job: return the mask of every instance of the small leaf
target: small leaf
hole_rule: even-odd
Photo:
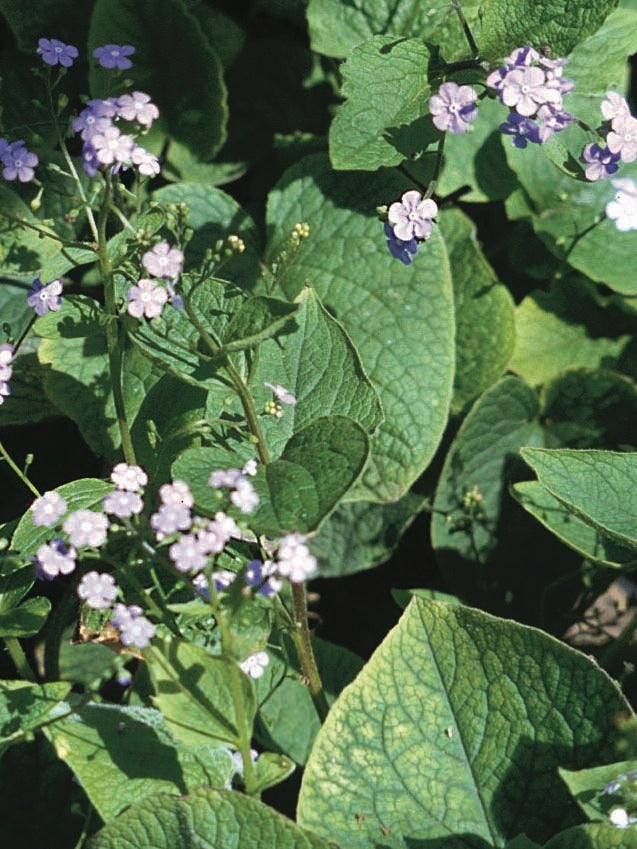
[[[22,738],[28,733],[36,730],[55,716],[68,711],[68,705],[62,702],[71,690],[71,683],[56,682],[39,685],[21,681],[2,680],[0,684],[0,751]]]
[[[627,761],[584,769],[575,771],[561,768],[557,771],[568,788],[571,794],[589,820],[606,820],[608,813],[613,806],[621,804],[622,794],[605,792],[606,787],[617,779],[619,775],[637,770],[637,761]]]
[[[255,766],[255,792],[261,792],[282,782],[293,773],[295,769],[295,763],[283,755],[267,752],[263,752],[259,756]]]
[[[21,638],[32,637],[40,631],[44,624],[51,609],[51,603],[49,599],[42,597],[29,599],[6,613],[0,613],[0,638],[10,637]]]
[[[67,514],[80,509],[90,509],[101,508],[102,497],[113,489],[113,485],[102,480],[91,478],[85,478],[76,480],[58,487],[53,490],[61,495],[67,502]],[[20,552],[23,557],[28,557],[34,555],[39,547],[51,538],[52,532],[50,528],[33,525],[31,509],[22,516],[17,526],[12,539],[11,550]]]
[[[542,844],[558,829],[576,824],[582,817],[556,773],[559,765],[575,770],[607,759],[616,735],[613,716],[629,708],[618,687],[594,662],[542,632],[462,606],[414,599],[353,684],[338,698],[318,736],[304,772],[297,817],[304,826],[351,849],[370,849],[383,843],[381,835],[391,836],[392,845],[499,847],[522,832]]]
[[[233,315],[224,332],[222,342],[223,349],[227,352],[243,350],[256,346],[266,339],[272,338],[290,324],[299,308],[299,304],[292,304],[277,299],[255,296],[244,301]]]
[[[237,747],[242,733],[250,734],[252,722],[256,709],[254,692],[250,681],[232,661],[211,654],[205,649],[190,643],[166,640],[154,642],[152,652],[147,655],[147,666],[154,688],[153,702],[165,717],[169,730],[180,742],[193,746],[225,743]],[[239,731],[231,680],[233,675],[237,678],[237,686],[244,708],[246,729]]]

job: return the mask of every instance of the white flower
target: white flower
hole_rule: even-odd
[[[63,524],[63,529],[69,536],[71,544],[76,547],[87,546],[98,548],[105,542],[107,534],[108,520],[104,514],[85,509],[81,509],[70,514]]]
[[[254,679],[261,678],[269,662],[268,654],[264,651],[258,651],[249,656],[247,659],[239,663],[240,667],[245,674]]]
[[[113,469],[110,476],[111,481],[115,484],[118,489],[133,492],[138,492],[147,484],[148,480],[146,473],[138,465],[129,465],[123,462],[119,462]]]
[[[637,230],[637,185],[631,178],[619,178],[611,180],[612,185],[617,189],[614,200],[610,201],[606,206],[606,213],[607,217],[615,221],[615,225],[619,231],[624,232],[632,230]]]
[[[44,527],[53,527],[67,510],[67,503],[56,491],[49,491],[34,501],[31,506],[33,525]]]

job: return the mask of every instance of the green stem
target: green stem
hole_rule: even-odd
[[[21,216],[8,215],[7,213],[2,212],[2,217],[9,221],[36,232],[40,235],[44,236],[58,242],[65,248],[78,248],[87,250],[94,249],[94,245],[87,242],[70,240],[63,238],[47,227],[39,225],[27,220]]]
[[[302,672],[308,683],[308,688],[321,722],[324,722],[329,711],[329,707],[312,647],[308,621],[307,596],[305,583],[291,583],[294,606],[294,617],[295,621],[294,640],[301,665]]]
[[[461,6],[460,0],[451,0],[452,5],[460,20],[465,37],[467,40],[474,58],[478,56],[479,50],[472,33]]]
[[[444,147],[446,138],[446,133],[442,133],[441,137],[438,144],[432,177],[430,181],[426,192],[424,196],[425,199],[429,198],[434,194],[438,178],[442,163]]]
[[[23,679],[32,682],[36,682],[36,677],[31,667],[28,662],[23,650],[17,638],[13,637],[4,637],[4,642],[10,656],[17,670]]]
[[[87,199],[79,176],[74,163],[68,152],[63,136],[59,128],[55,107],[53,101],[51,85],[47,84],[48,103],[53,122],[56,137],[68,168],[74,179],[87,216],[88,222],[95,241],[98,241],[98,229],[92,209]]]
[[[258,454],[262,463],[266,465],[271,462],[269,454],[259,423],[258,418],[249,389],[227,355],[209,334],[198,318],[187,298],[184,305],[187,315],[212,353],[221,358],[223,365],[229,376],[240,399],[249,428],[256,440]]]
[[[39,491],[26,475],[23,470],[19,468],[10,455],[1,441],[0,442],[0,455],[23,483],[36,497],[40,497],[41,493]]]
[[[97,225],[98,254],[104,287],[105,307],[108,317],[106,327],[106,336],[111,383],[118,425],[121,437],[123,451],[126,462],[130,465],[136,465],[136,459],[129,427],[126,417],[125,405],[122,388],[122,349],[115,297],[115,286],[113,272],[107,248],[107,224],[111,203],[111,185],[107,179],[105,186],[103,202],[99,213]]]

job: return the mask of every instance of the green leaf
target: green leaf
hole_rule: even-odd
[[[253,530],[275,536],[292,531],[306,533],[315,530],[323,519],[331,512],[358,480],[369,457],[369,437],[360,425],[351,419],[340,415],[331,415],[317,420],[295,433],[286,444],[281,456],[266,466],[261,466],[253,484],[262,499],[251,520]]]
[[[80,509],[101,509],[101,502],[104,495],[113,490],[113,485],[102,480],[91,478],[85,478],[76,480],[58,487],[53,490],[61,495],[67,502],[67,513],[61,518],[63,522],[66,515]],[[11,550],[20,552],[23,557],[33,556],[41,545],[50,540],[52,529],[34,525],[31,512],[29,509],[22,517],[17,526],[12,539]]]
[[[456,318],[456,369],[452,410],[459,412],[500,378],[506,367],[513,350],[515,339],[515,325],[513,300],[506,287],[500,283],[478,245],[475,224],[458,209],[449,209],[441,215],[440,225],[447,247],[453,280]]]
[[[637,454],[595,450],[549,449],[526,448],[521,451],[523,457],[536,473],[539,481],[545,488],[585,522],[623,545],[637,549],[637,514],[629,509],[628,500],[637,487]]]
[[[516,309],[516,343],[510,367],[534,385],[543,383],[568,368],[579,366],[593,368],[600,367],[617,368],[621,362],[622,355],[627,352],[637,326],[612,303],[605,303],[597,296],[594,285],[580,277],[570,277],[555,283],[550,292],[534,291],[523,300]]]
[[[594,527],[580,519],[544,487],[536,481],[526,481],[513,485],[512,494],[525,509],[568,546],[592,562],[611,567],[626,567],[634,565],[637,561],[637,555],[634,550],[621,546]]]
[[[219,150],[225,140],[225,127],[227,119],[226,95],[220,60],[202,31],[196,18],[187,12],[183,0],[96,0],[91,20],[88,42],[89,54],[98,46],[110,43],[134,45],[136,50],[132,68],[126,71],[126,77],[133,81],[133,87],[149,93],[160,109],[160,118],[170,135],[204,158],[210,158]],[[104,97],[108,75],[100,68],[91,68],[90,87],[93,96]]]
[[[298,304],[290,304],[280,300],[258,296],[253,296],[242,302],[231,318],[224,332],[222,342],[223,349],[227,352],[242,350],[255,347],[260,343],[275,336],[289,324],[299,309]]]
[[[341,67],[343,78],[342,95],[347,101],[337,108],[329,132],[330,157],[333,168],[345,170],[376,170],[384,166],[398,165],[412,154],[420,151],[440,136],[429,121],[419,120],[428,114],[428,100],[431,92],[428,82],[429,51],[423,42],[415,39],[398,39],[393,36],[378,35],[355,48]]]
[[[454,326],[451,281],[444,246],[436,231],[408,269],[389,255],[380,223],[375,219],[375,207],[398,198],[409,185],[399,176],[386,172],[367,175],[363,182],[359,176],[332,172],[324,156],[309,156],[288,170],[269,198],[267,219],[274,234],[267,254],[274,259],[295,223],[306,220],[311,230],[279,284],[287,297],[293,300],[309,278],[325,307],[344,325],[379,396],[385,417],[374,438],[370,463],[355,496],[362,500],[395,500],[401,497],[430,462],[446,424],[453,379]]]
[[[617,0],[602,0],[592,5],[584,0],[575,0],[566,7],[558,0],[484,0],[481,6],[482,37],[479,41],[480,56],[489,59],[502,59],[518,46],[530,44],[539,45],[545,43],[550,45],[553,57],[566,56],[580,42],[597,30],[617,4]]]
[[[616,450],[625,450],[631,446],[637,447],[637,439],[635,435],[635,421],[637,417],[637,388],[632,380],[622,375],[601,370],[585,369],[571,369],[549,382],[544,388],[541,395],[542,415],[547,432],[561,446],[573,448],[606,448]]]
[[[22,348],[13,363],[13,372],[11,380],[11,390],[10,403],[5,403],[0,406],[0,426],[35,423],[54,416],[59,415],[59,410],[45,397],[42,382],[43,374],[35,353],[22,353]]]
[[[337,0],[310,0],[307,12],[312,48],[319,53],[339,58],[344,57],[355,47],[367,39],[379,33],[416,37],[440,45],[447,59],[467,58],[468,47],[458,19],[446,0],[432,0],[425,5],[417,0],[354,0],[345,4]],[[465,0],[462,5],[472,27],[477,24],[478,0]]]
[[[260,346],[258,360],[251,373],[251,386],[257,409],[273,397],[271,391],[265,386],[265,382],[284,385],[296,398],[297,404],[285,406],[282,418],[264,417],[261,423],[271,456],[278,457],[288,439],[295,433],[322,417],[332,415],[348,416],[371,434],[375,432],[383,417],[378,395],[364,370],[359,356],[344,326],[327,311],[312,288],[305,287],[298,297],[298,311],[295,315],[296,329],[281,337],[269,340]]]
[[[502,106],[498,100],[484,99],[479,106],[479,117],[468,132],[456,135],[447,132],[445,143],[442,169],[435,188],[441,197],[463,189],[462,200],[469,202],[480,202],[498,200],[508,197],[518,184],[514,173],[508,165],[503,146],[503,137],[497,128],[503,119]],[[431,179],[433,165],[423,159],[423,175],[426,181]]]
[[[240,52],[245,40],[245,32],[232,18],[217,9],[207,6],[202,2],[190,3],[189,11],[198,21],[204,34],[212,47],[216,52],[225,69],[233,64]]]
[[[229,258],[223,269],[224,277],[245,288],[251,288],[259,275],[260,241],[255,223],[234,199],[213,185],[190,182],[180,182],[165,186],[153,193],[152,198],[162,205],[184,203],[189,207],[188,223],[195,231],[186,251],[185,262],[186,269],[196,269],[201,263],[207,250],[214,247],[217,241],[231,235],[239,236],[245,244],[245,251]]]
[[[568,95],[568,109],[581,119],[595,126],[603,120],[599,106],[608,90],[623,92],[627,89],[629,81],[629,67],[627,58],[637,50],[637,10],[623,9],[619,8],[610,13],[599,30],[590,37],[576,46],[569,58],[567,76],[575,81],[575,90]],[[604,62],[595,61],[595,56],[604,56]]]
[[[616,805],[621,804],[622,798],[621,790],[617,793],[611,793],[605,792],[606,786],[617,779],[619,775],[635,771],[637,767],[637,761],[625,761],[617,763],[574,771],[560,768],[558,772],[573,797],[589,820],[606,820],[609,810]]]
[[[111,459],[116,456],[121,440],[111,388],[110,371],[104,325],[105,315],[96,300],[78,295],[65,298],[59,311],[49,313],[36,321],[33,332],[44,338],[38,349],[38,358],[45,371],[43,382],[46,394],[59,410],[76,422],[84,438],[94,453]],[[134,346],[128,344],[124,346],[122,369],[122,390],[128,423],[132,424],[147,392],[158,378],[149,359],[145,358]]]
[[[255,792],[261,792],[282,782],[294,772],[295,768],[295,763],[283,755],[266,752],[260,754],[255,766]]]
[[[571,828],[559,833],[545,844],[543,849],[637,849],[637,832],[632,828],[623,830],[608,824],[594,823]]]
[[[57,36],[69,43],[78,43],[85,34],[85,29],[80,12],[84,10],[73,0],[6,0],[0,0],[0,12],[10,27],[20,49],[29,53],[33,53],[40,37],[55,30]]]
[[[559,828],[577,823],[581,815],[557,775],[559,764],[574,770],[606,759],[616,733],[612,715],[628,708],[616,684],[588,658],[539,631],[462,606],[415,599],[355,681],[337,700],[318,736],[304,773],[297,816],[301,824],[352,849],[371,849],[381,843],[380,833],[391,836],[392,845],[464,846],[481,847],[501,846],[521,832],[542,843]]]
[[[56,682],[39,685],[23,681],[1,680],[0,685],[0,751],[20,740],[29,732],[33,732],[55,717],[68,711],[68,704],[62,702],[71,690],[71,683]]]
[[[153,703],[162,713],[171,732],[180,742],[194,746],[228,744],[237,747],[242,733],[250,734],[251,726],[256,710],[254,692],[249,678],[242,673],[234,662],[211,654],[205,649],[190,643],[165,639],[161,641],[154,641],[152,652],[147,655],[147,666],[154,688]],[[243,704],[247,728],[239,731],[232,685],[232,675],[237,677],[237,688]]]
[[[30,598],[20,605],[7,612],[0,613],[0,638],[11,637],[24,638],[33,636],[39,632],[43,626],[51,609],[51,602],[46,597]]]
[[[269,650],[270,661],[262,677],[255,681],[259,709],[255,726],[255,735],[262,745],[284,753],[300,765],[304,765],[310,753],[321,724],[307,687],[302,683],[300,670],[293,660],[286,663],[282,652]],[[363,667],[362,659],[345,648],[314,637],[312,644],[328,703],[332,704],[345,686],[353,680]]]
[[[88,843],[88,849],[121,849],[128,846],[138,849],[192,849],[204,839],[219,849],[262,849],[265,845],[282,849],[338,849],[333,845],[300,828],[265,804],[233,791],[211,790],[203,788],[185,797],[162,795],[153,796],[121,815],[117,820],[101,829]]]
[[[397,501],[385,504],[363,501],[343,503],[322,523],[317,533],[310,541],[311,551],[318,560],[321,577],[338,577],[374,567],[388,560],[404,532],[424,505],[427,496],[410,491]]]
[[[30,272],[38,273],[46,263],[60,251],[60,242],[46,234],[49,230],[41,224],[18,194],[5,185],[0,185],[0,208],[2,212],[0,235],[0,275],[10,276],[16,273]],[[31,228],[18,223],[18,218],[42,229],[42,234]]]
[[[161,713],[150,709],[102,704],[88,704],[73,715],[56,723],[47,733],[59,757],[71,768],[104,822],[111,821],[129,807],[154,794],[161,793],[183,794],[202,785],[226,787],[235,770],[229,750],[202,745],[191,747],[177,745],[167,732]]]

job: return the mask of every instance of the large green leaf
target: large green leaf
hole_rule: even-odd
[[[514,48],[528,44],[539,45],[545,43],[550,45],[553,56],[565,56],[581,41],[596,31],[617,4],[617,0],[600,0],[594,4],[581,0],[571,0],[566,7],[560,0],[484,0],[481,6],[482,36],[479,42],[480,55],[489,59],[497,59],[508,55]]]
[[[620,545],[593,526],[581,520],[537,481],[525,481],[513,485],[512,494],[526,510],[567,545],[592,562],[614,567],[633,566],[637,561],[637,553],[632,549]]]
[[[18,45],[23,50],[31,54],[35,51],[39,38],[54,31],[57,37],[71,43],[78,43],[80,36],[84,36],[85,32],[82,10],[74,0],[13,0],[0,0],[0,11],[11,29]]]
[[[292,406],[283,405],[283,418],[263,417],[261,424],[271,456],[279,456],[285,444],[292,435],[323,416],[336,415],[348,416],[371,434],[375,432],[383,417],[378,396],[362,366],[360,358],[345,329],[322,305],[314,290],[306,288],[298,296],[299,308],[294,317],[296,328],[282,337],[266,341],[259,348],[258,359],[251,373],[251,386],[257,409],[262,409],[264,403],[273,396],[265,383],[284,385],[296,398],[296,404]]]
[[[105,704],[88,704],[73,715],[56,723],[47,733],[58,755],[74,772],[104,823],[112,820],[128,807],[153,794],[162,793],[185,793],[200,786],[226,787],[235,771],[229,749],[199,745],[195,748],[177,745],[167,732],[161,714],[154,710]]]
[[[263,803],[235,792],[202,789],[185,797],[162,795],[154,796],[135,806],[104,828],[89,841],[88,849],[122,849],[130,847],[137,849],[193,849],[206,845],[220,849],[264,849],[269,846],[278,849],[339,849],[336,846],[302,829]]]
[[[420,151],[439,136],[430,121],[421,120],[428,114],[428,100],[431,92],[428,81],[429,50],[422,41],[415,39],[397,39],[393,36],[376,36],[355,48],[341,68],[343,79],[342,94],[347,100],[336,110],[329,134],[331,164],[337,169],[374,171],[383,166],[398,165],[412,154]]]
[[[381,835],[391,836],[391,845],[446,849],[502,847],[520,831],[537,841],[546,841],[557,829],[575,825],[582,817],[558,776],[556,767],[579,768],[607,760],[615,734],[614,714],[628,709],[617,685],[589,659],[539,631],[462,606],[415,599],[356,680],[337,700],[318,736],[304,774],[298,809],[299,823],[352,849],[366,849],[386,844]]]
[[[386,419],[373,440],[372,456],[361,485],[356,490],[357,498],[382,501],[399,499],[428,464],[437,447],[447,419],[453,376],[454,322],[451,283],[444,245],[436,232],[408,269],[387,253],[381,224],[375,219],[375,206],[395,200],[409,185],[400,177],[387,171],[365,177],[332,172],[324,156],[310,156],[288,170],[268,199],[268,218],[273,234],[268,256],[274,258],[295,223],[304,220],[310,224],[310,236],[302,243],[294,263],[286,269],[278,284],[288,297],[293,299],[309,280],[328,310],[343,324],[359,353],[363,365],[379,395]]]
[[[232,661],[210,654],[206,649],[190,643],[165,639],[162,643],[154,641],[152,652],[147,655],[149,671],[154,691],[153,702],[163,714],[169,729],[178,741],[192,746],[228,744],[237,747],[243,734],[249,734],[256,709],[255,697],[251,682]],[[248,726],[240,730],[233,691],[240,694],[244,710],[243,719]],[[232,684],[232,676],[236,676],[236,689]]]
[[[39,632],[43,626],[51,609],[51,602],[47,598],[37,597],[26,600],[18,606],[8,611],[0,613],[0,637],[16,637],[23,638],[33,636]]]
[[[89,52],[104,44],[129,44],[135,47],[133,67],[126,72],[136,88],[149,93],[159,107],[161,118],[171,136],[205,158],[214,155],[224,142],[227,116],[226,95],[220,60],[202,31],[196,18],[187,12],[185,3],[180,0],[96,0],[91,20],[88,42]],[[90,75],[91,93],[99,97],[105,96],[105,75],[101,69],[93,68]]]
[[[481,251],[476,238],[476,227],[459,209],[450,209],[441,214],[441,228],[447,247],[453,280],[456,320],[456,368],[452,409],[458,412],[499,379],[504,371],[512,353],[515,339],[515,325],[513,301],[506,287],[501,284]]]
[[[468,46],[457,15],[446,0],[432,0],[426,4],[415,0],[354,0],[344,3],[339,0],[310,0],[307,15],[313,49],[329,56],[344,57],[357,45],[369,38],[381,33],[419,38],[440,45],[447,60],[468,56]],[[478,26],[477,15],[479,0],[464,0],[463,9],[473,28]]]
[[[547,292],[536,290],[523,299],[516,310],[516,343],[510,367],[534,385],[544,383],[567,368],[579,366],[590,367],[621,368],[622,355],[628,352],[637,325],[614,305],[605,303],[596,295],[593,284],[580,277],[573,276],[559,281]]]
[[[196,269],[201,262],[207,250],[214,248],[217,241],[231,235],[239,236],[245,244],[244,252],[229,258],[223,265],[223,277],[246,288],[253,286],[259,272],[260,246],[259,234],[253,220],[234,199],[215,186],[191,182],[181,182],[165,186],[153,193],[152,198],[163,205],[185,203],[189,209],[189,224],[195,232],[186,250],[185,263],[187,269]]]
[[[637,514],[630,507],[629,499],[637,487],[637,453],[625,453],[608,451],[559,449],[555,450],[526,448],[522,450],[522,456],[537,474],[539,482],[553,495],[584,521],[621,544],[637,549]]]

